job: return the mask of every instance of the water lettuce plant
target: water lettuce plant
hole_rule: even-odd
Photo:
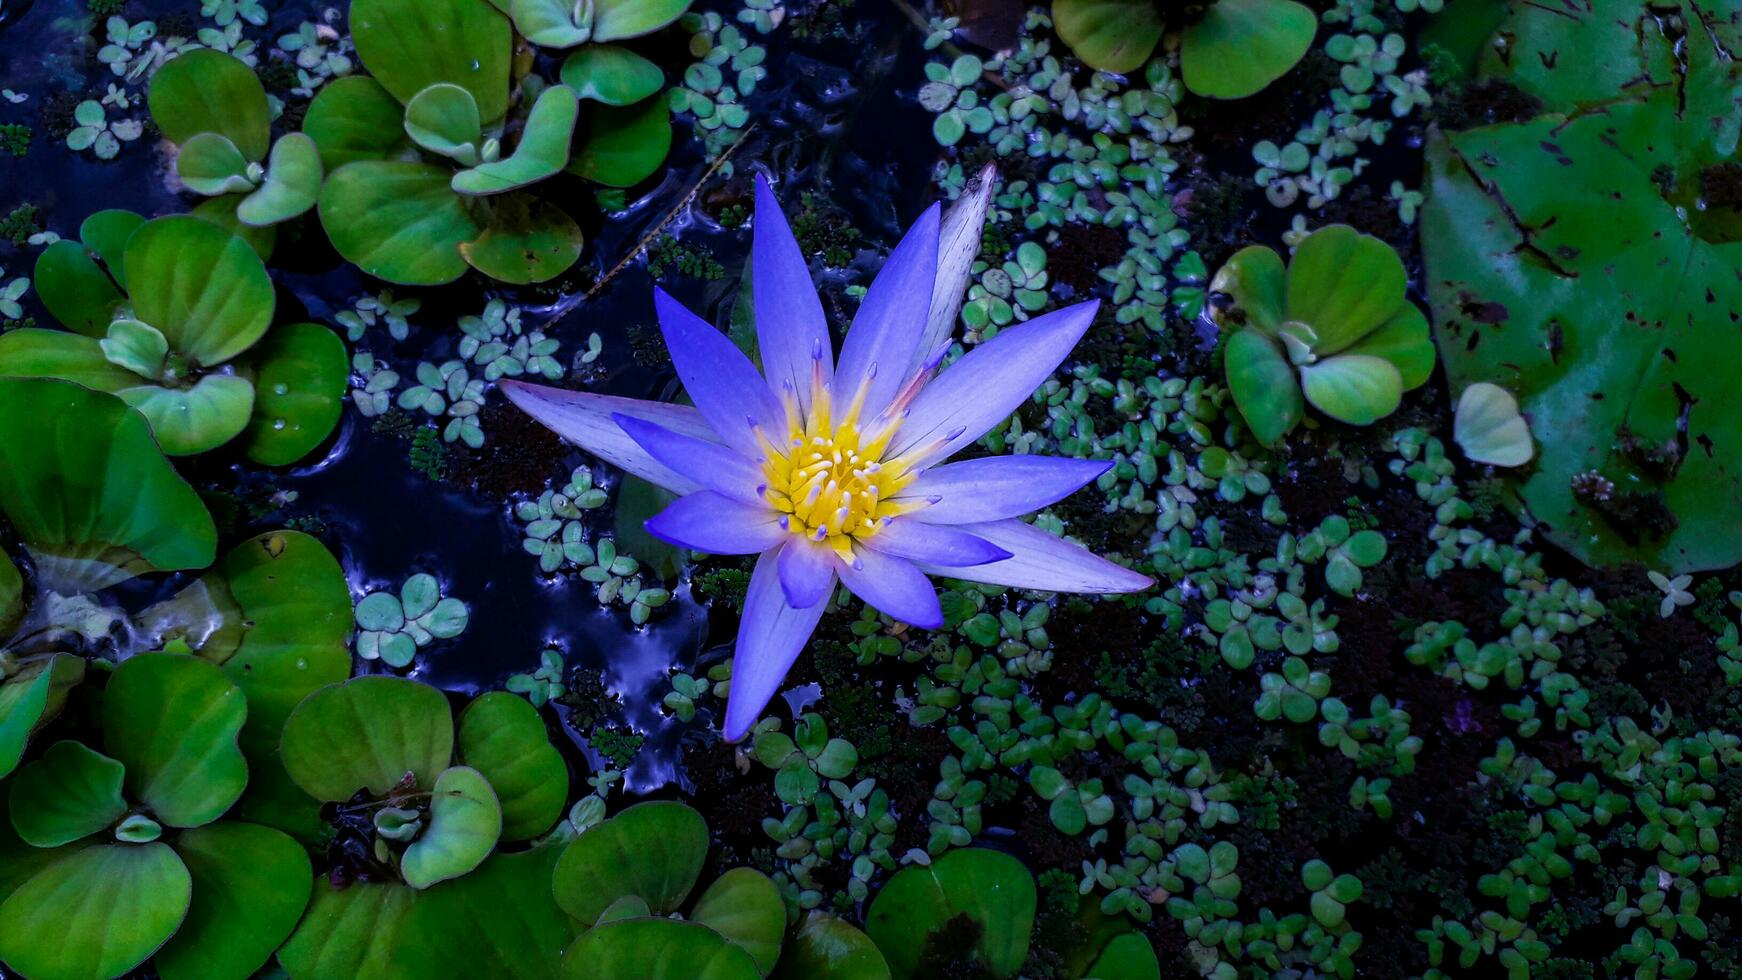
[[[259,232],[307,212],[316,202],[324,175],[315,143],[304,133],[287,133],[274,143],[271,132],[271,110],[264,87],[252,69],[231,54],[203,48],[178,56],[153,75],[147,102],[160,132],[177,146],[175,169],[186,188],[210,199],[194,212],[253,230],[247,237],[268,258],[276,232]]]
[[[246,978],[262,967],[300,919],[309,894],[311,864],[301,845],[279,830],[225,817],[243,793],[249,771],[238,741],[248,711],[243,693],[215,665],[188,655],[154,653],[133,656],[117,666],[103,689],[99,743],[59,740],[13,775],[7,798],[9,826],[0,839],[6,873],[0,891],[0,960],[22,975],[45,980],[118,977],[151,958],[155,972],[168,980],[183,978]]]
[[[455,720],[443,692],[415,681],[389,676],[365,676],[320,688],[299,704],[284,723],[281,750],[285,770],[300,792],[325,804],[343,845],[339,864],[316,880],[310,911],[278,957],[293,977],[354,976],[416,977],[472,969],[481,975],[552,976],[557,955],[573,936],[574,925],[551,900],[550,875],[558,850],[548,846],[515,853],[497,853],[497,843],[528,841],[550,830],[562,816],[570,786],[567,765],[548,738],[543,721],[527,701],[503,691],[475,698]],[[506,933],[523,936],[526,941],[499,945],[492,938]],[[373,923],[366,938],[353,932],[363,922]]]
[[[236,440],[249,459],[265,465],[288,465],[313,451],[335,428],[342,408],[348,370],[343,342],[329,328],[305,322],[272,327],[275,300],[272,282],[259,256],[248,243],[219,224],[187,214],[147,220],[131,212],[112,210],[93,213],[80,228],[81,241],[59,240],[40,254],[34,277],[44,306],[67,330],[19,329],[0,336],[0,375],[61,378],[116,395],[145,415],[165,453],[178,456],[207,452]]]
[[[579,834],[564,850],[555,867],[553,883],[557,904],[585,929],[564,954],[562,976],[576,980],[667,980],[703,976],[727,980],[754,980],[768,974],[782,960],[787,924],[787,908],[775,883],[754,868],[735,868],[724,872],[690,902],[705,863],[710,840],[707,824],[697,811],[678,802],[655,801],[636,804]],[[870,962],[851,973],[837,973],[837,964],[876,956],[864,934],[840,922],[831,944],[811,949],[821,976],[888,977],[888,970]]]
[[[955,264],[939,290],[940,209],[930,208],[900,242],[870,288],[836,362],[823,311],[801,252],[766,182],[757,181],[752,297],[762,372],[721,332],[658,290],[654,302],[676,371],[696,408],[614,398],[512,382],[502,384],[515,403],[563,437],[680,497],[645,525],[652,535],[682,547],[718,554],[757,554],[738,637],[724,732],[731,741],[743,739],[805,645],[840,581],[876,608],[905,623],[936,630],[945,622],[928,574],[1037,590],[1111,593],[1144,590],[1151,580],[1018,519],[1060,499],[1106,472],[1107,462],[1031,456],[944,462],[1009,417],[1057,367],[1094,320],[1097,304],[1082,304],[1005,329],[939,374],[949,335],[927,336],[939,294],[955,309],[964,284]]]
[[[1300,243],[1287,267],[1274,249],[1250,246],[1233,255],[1215,275],[1210,289],[1232,300],[1213,309],[1216,321],[1226,335],[1225,368],[1229,391],[1254,436],[1265,446],[1274,446],[1303,419],[1306,402],[1328,416],[1353,425],[1369,425],[1397,410],[1403,393],[1425,383],[1433,371],[1435,353],[1426,317],[1406,296],[1407,275],[1395,251],[1383,242],[1340,224],[1315,230]]]
[[[1742,307],[1742,211],[1722,203],[1724,178],[1738,172],[1736,104],[1742,85],[1734,66],[1735,30],[1713,8],[1684,4],[1685,31],[1673,32],[1651,10],[1605,1],[1570,18],[1523,3],[1506,11],[1493,36],[1507,39],[1505,58],[1485,44],[1474,67],[1479,83],[1520,92],[1518,119],[1437,135],[1427,148],[1431,192],[1421,220],[1436,339],[1454,391],[1486,381],[1511,391],[1538,437],[1535,465],[1515,476],[1516,496],[1550,539],[1588,563],[1640,561],[1667,574],[1729,566],[1742,559],[1742,528],[1730,503],[1742,492],[1742,403],[1733,397],[1742,360],[1733,312]],[[1572,59],[1555,55],[1574,50],[1601,53]]]
[[[1083,62],[1099,70],[1122,73],[1132,72],[1146,64],[1167,30],[1179,30],[1181,67],[1185,87],[1198,95],[1235,100],[1257,94],[1297,64],[1309,50],[1316,33],[1318,18],[1311,8],[1294,0],[1211,0],[1201,3],[1185,3],[1178,0],[1054,0],[1051,14],[1060,37]]]
[[[631,186],[655,172],[670,148],[670,115],[655,95],[663,86],[663,73],[640,56],[601,45],[592,54],[578,53],[565,64],[560,85],[514,70],[515,31],[504,11],[484,0],[354,0],[350,24],[360,60],[373,77],[347,76],[325,85],[311,104],[303,125],[329,174],[317,204],[323,226],[340,254],[370,274],[399,284],[432,285],[454,281],[470,267],[501,281],[519,284],[545,281],[567,270],[579,256],[583,233],[570,215],[529,189],[564,172],[616,188]],[[582,121],[583,99],[600,107]]]

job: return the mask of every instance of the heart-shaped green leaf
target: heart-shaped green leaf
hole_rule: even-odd
[[[111,324],[107,335],[99,344],[106,361],[146,378],[156,380],[161,378],[165,360],[169,350],[167,341],[159,331],[149,325],[135,319],[119,318]]]
[[[165,137],[184,148],[199,134],[213,134],[228,140],[249,161],[258,162],[266,157],[270,137],[270,110],[266,94],[254,71],[232,55],[211,49],[196,49],[181,54],[155,71],[148,93],[148,103],[152,116]]]
[[[197,827],[215,820],[233,805],[247,782],[247,766],[237,741],[248,711],[244,695],[215,665],[191,656],[171,654],[143,654],[124,660],[110,678],[103,701],[104,746],[125,765],[128,789],[160,822],[173,827]]]
[[[1528,425],[1520,413],[1516,399],[1505,389],[1488,382],[1477,382],[1467,387],[1457,403],[1454,425],[1454,438],[1467,457],[1477,462],[1501,466],[1522,466],[1534,456],[1534,447]]]
[[[162,980],[217,980],[254,975],[296,926],[308,902],[312,884],[312,869],[306,852],[293,838],[265,826],[229,820],[183,832],[174,845],[192,877],[192,898],[185,921],[153,961]]]
[[[1272,447],[1299,423],[1304,414],[1302,395],[1294,370],[1276,344],[1256,329],[1241,329],[1229,338],[1224,351],[1225,369],[1230,391],[1242,416],[1260,444]]]
[[[322,182],[323,172],[318,148],[312,138],[302,133],[289,133],[276,142],[272,149],[263,184],[239,203],[236,212],[239,220],[246,225],[258,227],[270,226],[299,216],[315,206]]]
[[[323,875],[313,883],[313,897],[300,924],[277,954],[278,961],[293,978],[396,978],[387,965],[401,924],[420,896],[417,892],[401,884],[357,881],[340,890],[332,887]]]
[[[1287,271],[1280,255],[1274,250],[1264,246],[1248,246],[1231,256],[1217,272],[1210,286],[1212,293],[1228,294],[1242,319],[1230,326],[1251,325],[1266,334],[1275,335],[1287,317]]]
[[[160,330],[174,350],[207,367],[219,365],[253,346],[265,332],[272,319],[274,304],[273,286],[259,255],[243,240],[212,223],[188,214],[153,219],[139,228],[129,241],[125,258],[127,280],[136,317]]]
[[[45,980],[118,977],[137,967],[170,937],[185,917],[191,897],[191,878],[185,865],[165,843],[115,844],[88,847],[71,852],[37,872],[0,904],[0,960],[21,975]]]
[[[593,0],[592,39],[599,43],[645,36],[676,22],[688,9],[694,0]]]
[[[814,910],[807,913],[781,953],[778,965],[772,976],[773,980],[808,980],[815,977],[828,977],[834,980],[887,980],[891,975],[886,959],[867,935],[841,918],[824,912]]]
[[[405,852],[400,863],[401,874],[412,888],[421,889],[470,872],[487,858],[501,835],[502,809],[489,783],[477,770],[461,765],[444,770],[436,781],[430,801],[431,820],[429,826]]]
[[[296,323],[274,328],[247,356],[254,373],[256,396],[251,419],[244,435],[244,449],[250,459],[264,466],[287,466],[302,459],[330,435],[341,417],[350,368],[344,343],[332,330],[314,323]]]
[[[470,91],[486,124],[502,119],[507,107],[513,32],[508,19],[481,0],[353,0],[350,12],[351,32],[359,58],[378,82],[403,104],[409,102],[417,93],[438,82],[454,83]]]
[[[212,132],[203,132],[195,135],[181,145],[176,161],[177,175],[188,188],[199,194],[207,196],[253,192],[257,182],[248,174],[249,162],[229,138]]]
[[[210,564],[215,552],[216,531],[199,497],[160,453],[144,418],[114,397],[61,381],[38,379],[0,379],[0,506],[36,560],[40,583],[66,593],[108,587],[147,571],[193,569]]]
[[[1307,400],[1318,410],[1331,417],[1353,425],[1368,425],[1393,413],[1400,403],[1403,388],[1401,375],[1396,367],[1384,359],[1365,355],[1345,354],[1328,358],[1300,368],[1302,390]]]
[[[884,954],[895,978],[914,977],[929,935],[956,916],[966,916],[984,929],[973,951],[982,967],[996,977],[1014,977],[1025,961],[1036,908],[1036,894],[1033,879],[1021,862],[1004,853],[982,848],[952,850],[926,867],[907,867],[893,876],[873,902],[867,917],[867,931]]]
[[[303,123],[303,132],[316,142],[324,170],[329,173],[346,164],[360,160],[383,160],[395,156],[406,140],[403,128],[405,109],[378,81],[361,75],[351,75],[330,81],[322,87],[310,104]]]
[[[753,956],[713,930],[695,923],[661,918],[639,918],[611,922],[593,928],[576,940],[563,955],[563,976],[569,980],[758,980],[762,975]]]
[[[1181,72],[1187,89],[1199,95],[1222,99],[1240,99],[1256,94],[1293,68],[1310,51],[1319,20],[1315,11],[1294,0],[1221,0],[1205,9],[1200,20],[1183,28],[1181,43]]]
[[[50,745],[41,758],[21,768],[12,784],[8,802],[12,823],[20,838],[35,847],[50,848],[67,844],[110,827],[125,815],[128,807],[122,795],[124,768],[121,763],[75,741],[63,740]]]
[[[501,691],[485,693],[466,707],[459,717],[458,740],[460,760],[484,774],[502,806],[502,839],[509,841],[527,840],[548,831],[564,812],[569,786],[569,770],[559,751],[550,742],[543,719],[526,699]]]
[[[610,187],[631,187],[651,177],[666,160],[672,140],[670,112],[664,99],[652,98],[628,107],[595,106],[586,121],[578,150],[568,165],[569,172]]]
[[[559,849],[547,846],[517,853],[495,853],[473,872],[417,894],[415,904],[400,926],[388,975],[400,980],[449,975],[541,979],[558,977],[560,955],[579,928],[561,912],[551,896],[550,879]]]
[[[479,162],[479,155],[483,142],[482,123],[477,105],[470,92],[463,87],[449,83],[437,83],[417,93],[406,105],[403,127],[408,136],[425,150],[454,160],[464,166],[473,166]]]
[[[498,281],[521,285],[547,281],[568,270],[580,256],[585,238],[579,226],[567,213],[532,194],[516,192],[491,198],[486,203],[490,215],[488,225],[477,239],[459,246],[460,254],[472,267]]]
[[[126,303],[126,298],[110,275],[85,246],[70,240],[63,239],[48,246],[38,257],[33,274],[33,283],[44,306],[57,321],[69,329],[90,337],[103,337],[116,312]]]
[[[253,409],[255,394],[253,385],[243,378],[232,375],[214,374],[200,378],[191,388],[172,388],[149,384],[124,389],[117,393],[150,421],[153,433],[166,453],[173,456],[193,455],[215,449],[231,441],[246,428]]]
[[[698,900],[690,916],[691,920],[711,928],[752,955],[760,971],[766,974],[781,956],[782,941],[786,930],[786,906],[775,883],[760,871],[741,867],[726,871],[709,886]]]
[[[528,115],[520,141],[510,156],[457,172],[452,179],[452,188],[459,193],[473,195],[499,194],[545,180],[561,172],[568,161],[579,105],[575,91],[564,84],[547,88],[538,98]]]
[[[395,283],[413,285],[439,285],[458,279],[468,267],[458,247],[477,238],[482,230],[470,211],[468,199],[452,191],[450,170],[419,162],[391,161],[359,161],[331,172],[320,195],[319,212],[323,225],[339,254],[369,274]]]
[[[7,776],[17,767],[31,734],[56,715],[64,704],[67,690],[81,682],[84,675],[84,659],[70,654],[55,654],[27,665],[0,684],[0,778]]]
[[[564,49],[585,43],[592,38],[592,6],[590,0],[510,0],[509,9],[516,29],[530,42],[541,47]]]
[[[1425,314],[1411,302],[1406,301],[1392,317],[1366,336],[1345,349],[1343,353],[1376,356],[1391,362],[1399,371],[1405,391],[1419,387],[1431,377],[1436,360],[1436,353]]]
[[[652,801],[637,804],[585,832],[568,845],[557,864],[554,882],[556,900],[565,912],[585,925],[595,922],[606,907],[624,895],[640,895],[658,916],[680,908],[694,885],[705,860],[709,839],[707,824],[696,810],[677,802]]]
[[[1052,14],[1059,37],[1084,63],[1099,70],[1124,73],[1137,69],[1147,61],[1162,37],[1163,23],[1160,10],[1152,0],[1054,0]]]
[[[287,772],[308,794],[322,801],[344,801],[363,788],[378,796],[397,785],[407,773],[414,773],[417,787],[430,790],[437,776],[447,768],[453,751],[453,725],[450,710],[441,692],[425,684],[399,677],[365,676],[318,689],[292,711],[283,729],[282,752]]]
[[[1397,253],[1385,242],[1344,225],[1331,225],[1312,232],[1299,244],[1289,266],[1287,282],[1287,318],[1307,323],[1319,338],[1313,349],[1320,357],[1338,353],[1391,319],[1405,301],[1407,274]]]
[[[564,84],[574,89],[581,99],[597,101],[612,106],[627,106],[657,94],[664,85],[664,74],[657,64],[625,47],[609,44],[590,44],[568,55],[561,68],[560,77]]]

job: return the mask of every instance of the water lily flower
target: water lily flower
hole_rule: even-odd
[[[1147,589],[1152,580],[1022,521],[1020,517],[1065,497],[1103,474],[1110,462],[1027,455],[947,461],[1011,415],[1056,369],[1093,321],[1097,303],[1083,303],[1008,328],[939,372],[981,226],[990,179],[945,219],[935,204],[907,232],[871,285],[837,356],[802,253],[767,184],[757,180],[753,252],[753,303],[762,372],[725,335],[657,289],[654,302],[670,355],[694,408],[503,381],[508,396],[522,409],[587,451],[681,496],[645,525],[651,534],[675,545],[711,554],[760,556],[751,575],[738,640],[723,730],[728,741],[744,737],[782,682],[827,607],[837,582],[892,618],[929,630],[945,623],[930,575],[1050,592],[1121,593]]]

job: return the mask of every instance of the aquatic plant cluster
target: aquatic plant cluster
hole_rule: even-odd
[[[1728,0],[1054,0],[1042,3],[892,0],[39,0],[0,4],[0,698],[0,973],[33,979],[478,976],[608,978],[1742,977],[1742,415],[1731,393],[1742,280],[1742,5]]]

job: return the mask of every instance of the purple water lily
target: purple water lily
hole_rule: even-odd
[[[714,554],[757,554],[737,640],[723,734],[731,741],[743,738],[775,693],[823,614],[837,581],[880,611],[914,626],[936,630],[945,623],[930,575],[1052,592],[1117,593],[1143,590],[1152,580],[1023,522],[1020,517],[1062,499],[1107,471],[1110,462],[1019,455],[945,462],[1008,418],[1057,368],[1092,322],[1098,304],[1084,303],[1007,328],[939,373],[974,249],[990,180],[945,219],[935,204],[907,232],[871,285],[836,360],[822,306],[797,243],[766,182],[757,180],[753,254],[753,302],[762,372],[722,333],[656,288],[655,307],[672,360],[694,408],[503,381],[514,403],[568,440],[681,497],[645,525],[650,533],[677,546]]]

